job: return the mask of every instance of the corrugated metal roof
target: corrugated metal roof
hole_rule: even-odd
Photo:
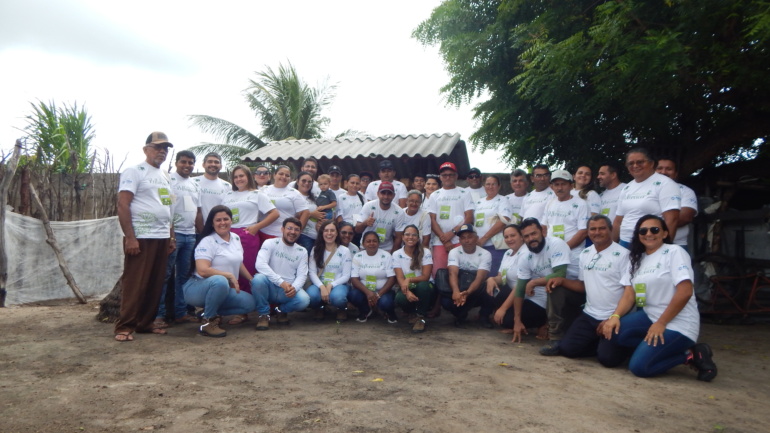
[[[387,159],[393,162],[398,177],[408,177],[417,173],[436,173],[440,164],[448,160],[455,163],[461,175],[470,170],[466,145],[459,134],[399,135],[379,137],[330,139],[284,140],[269,143],[264,147],[243,156],[245,162],[260,162],[281,163],[297,167],[305,157],[312,156],[319,160],[320,172],[327,172],[330,165],[339,165],[345,175],[362,171],[369,171],[377,175],[380,160]]]

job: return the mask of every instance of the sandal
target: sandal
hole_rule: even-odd
[[[162,318],[156,318],[152,326],[157,329],[164,329],[169,327],[169,324]]]
[[[167,333],[167,331],[165,329],[161,328],[152,328],[149,332],[153,334],[160,335],[166,335]]]
[[[134,339],[132,334],[127,332],[122,332],[120,333],[116,333],[114,337],[115,340],[119,342],[129,342],[134,340],[132,339]]]
[[[187,314],[177,319],[176,318],[174,322],[177,324],[190,323],[199,323],[199,318],[193,315]]]
[[[248,315],[244,314],[242,315],[236,315],[228,321],[228,325],[239,325],[247,321],[248,321]]]

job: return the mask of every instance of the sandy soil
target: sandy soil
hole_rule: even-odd
[[[404,320],[393,326],[378,318],[365,323],[312,322],[309,312],[293,314],[291,327],[256,333],[252,321],[229,330],[227,338],[213,339],[197,335],[195,324],[172,327],[166,336],[138,335],[132,344],[112,341],[112,326],[94,321],[97,304],[5,308],[0,311],[0,432],[128,432],[158,430],[169,432],[279,432],[498,432],[750,432],[769,431],[770,373],[767,368],[770,343],[770,326],[703,326],[701,339],[713,345],[720,374],[712,384],[695,381],[695,373],[682,365],[660,378],[638,379],[623,368],[606,370],[593,359],[571,360],[560,357],[547,358],[536,354],[542,342],[530,336],[521,344],[511,344],[509,336],[476,327],[455,329],[446,313],[430,325],[427,333],[413,336]]]

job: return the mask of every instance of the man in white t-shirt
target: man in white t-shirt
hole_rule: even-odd
[[[616,215],[617,204],[620,194],[623,188],[626,184],[620,181],[619,176],[619,166],[614,163],[606,163],[599,168],[597,175],[598,185],[605,190],[600,194],[601,202],[601,214],[607,216],[613,222]]]
[[[560,354],[571,358],[597,356],[599,362],[606,367],[615,367],[625,361],[631,351],[612,343],[603,336],[603,325],[614,312],[624,292],[624,287],[620,282],[629,265],[629,251],[612,241],[612,224],[607,216],[599,214],[591,217],[588,222],[588,235],[593,245],[580,252],[579,275],[577,279],[555,278],[549,280],[546,287],[555,287],[562,286],[576,290],[586,290],[586,302],[583,311],[572,324],[560,342],[556,353],[549,351],[546,355]]]
[[[512,223],[517,224],[521,222],[522,218],[522,209],[523,201],[529,191],[530,183],[528,174],[524,170],[516,169],[511,173],[510,182],[513,192],[506,196],[512,209]]]
[[[439,167],[439,171],[442,183],[442,188],[432,193],[427,202],[427,208],[431,221],[431,227],[434,234],[432,251],[434,263],[433,272],[434,279],[436,272],[440,269],[446,268],[449,251],[459,245],[459,237],[455,234],[461,225],[473,223],[475,205],[466,189],[457,187],[457,168],[452,162],[445,162]]]
[[[231,184],[223,179],[219,178],[219,174],[222,169],[221,156],[216,153],[212,152],[205,155],[203,162],[204,174],[192,179],[199,184],[200,197],[201,217],[196,223],[198,231],[202,230],[203,224],[212,208],[221,204],[225,195],[232,190]]]
[[[525,219],[520,226],[521,233],[529,251],[519,262],[518,277],[514,299],[514,314],[513,341],[521,342],[521,334],[527,332],[521,319],[521,313],[525,293],[531,295],[535,292],[535,287],[545,287],[547,294],[548,337],[551,341],[548,345],[541,347],[540,352],[542,354],[558,350],[559,342],[571,324],[580,313],[585,300],[585,292],[564,286],[547,287],[548,280],[559,277],[567,277],[567,269],[570,262],[570,250],[566,242],[556,237],[546,237],[540,223],[535,219]]]
[[[542,218],[545,206],[554,196],[550,187],[551,173],[549,167],[543,164],[539,164],[534,166],[532,174],[530,176],[534,186],[534,190],[529,192],[524,198],[522,202],[521,213],[522,219],[531,218],[536,218],[539,222]]]
[[[401,182],[395,179],[396,172],[391,161],[387,160],[382,160],[379,165],[379,180],[370,182],[366,188],[365,197],[366,201],[372,201],[378,199],[378,189],[381,182],[389,182],[393,185],[395,192],[395,203],[402,209],[406,207],[407,191],[406,186]]]
[[[551,186],[556,198],[547,203],[541,223],[547,236],[560,238],[565,241],[571,250],[571,262],[568,268],[568,275],[577,276],[578,272],[578,258],[585,246],[585,240],[587,232],[586,227],[589,216],[587,201],[571,194],[572,188],[572,175],[565,170],[557,170],[552,173],[551,180]]]
[[[477,168],[471,168],[466,177],[466,181],[469,186],[465,188],[471,195],[473,202],[475,203],[479,200],[487,196],[484,186],[482,184],[483,179],[480,170]]]
[[[690,230],[690,225],[694,218],[698,213],[698,207],[697,198],[694,191],[685,185],[678,183],[680,189],[681,205],[679,216],[677,220],[677,229],[673,243],[682,246],[689,254],[688,243],[688,238]],[[678,170],[676,162],[670,159],[659,159],[656,168],[657,173],[664,175],[676,182],[678,177]]]
[[[354,230],[362,235],[368,232],[372,231],[377,233],[380,241],[380,249],[390,252],[391,254],[401,248],[403,232],[405,227],[404,220],[404,212],[402,208],[392,203],[395,194],[393,185],[389,182],[385,181],[380,183],[378,190],[378,199],[373,201],[368,202],[362,207]]]
[[[446,288],[439,288],[442,306],[455,317],[455,326],[463,327],[470,310],[480,305],[485,282],[491,268],[492,258],[490,253],[477,245],[478,237],[472,224],[462,224],[457,231],[461,246],[449,252],[448,261],[449,288],[452,292],[450,297]],[[468,285],[462,284],[468,280],[460,275],[461,271],[475,273],[475,277]]]
[[[173,318],[176,323],[195,322],[199,321],[195,316],[188,314],[183,288],[189,277],[196,237],[196,229],[195,224],[200,212],[199,199],[200,201],[199,184],[189,177],[195,165],[195,154],[188,150],[181,150],[176,155],[176,172],[170,175],[172,194],[172,216],[174,235],[176,242],[176,250],[169,255],[167,270],[154,326],[162,328],[167,327],[166,295],[170,279],[174,274],[174,301]]]
[[[121,278],[122,296],[119,315],[114,328],[116,341],[125,342],[132,341],[134,332],[165,334],[165,329],[153,326],[166,273],[168,255],[176,249],[173,233],[171,209],[172,201],[172,191],[169,176],[159,168],[168,155],[168,148],[173,146],[163,132],[153,132],[147,138],[143,149],[146,157],[145,161],[138,165],[127,168],[120,176],[117,211],[119,222],[124,235],[124,270]]]
[[[256,326],[256,330],[269,330],[269,315],[271,303],[278,305],[278,325],[289,325],[287,313],[301,311],[308,307],[310,300],[309,296],[303,288],[308,276],[308,254],[305,248],[296,243],[301,233],[301,223],[296,217],[289,217],[283,221],[281,231],[283,237],[267,239],[262,245],[256,260],[256,267],[258,274],[254,276],[252,284],[252,293],[254,297],[257,311],[259,315]]]
[[[342,172],[340,167],[336,165],[331,165],[329,169],[328,173],[330,177],[330,190],[334,192],[337,197],[338,204],[341,196],[347,192],[341,188],[342,178]]]

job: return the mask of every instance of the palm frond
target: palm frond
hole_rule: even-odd
[[[198,145],[190,147],[188,150],[192,151],[196,155],[198,160],[202,160],[205,155],[211,152],[215,152],[221,156],[224,164],[223,169],[230,167],[233,167],[238,164],[242,164],[242,157],[254,150],[245,147],[228,144],[212,143],[205,142]]]
[[[202,131],[214,135],[216,138],[234,146],[255,150],[266,145],[261,139],[244,128],[226,120],[206,115],[191,115],[187,118],[191,120],[192,124],[199,127]]]

